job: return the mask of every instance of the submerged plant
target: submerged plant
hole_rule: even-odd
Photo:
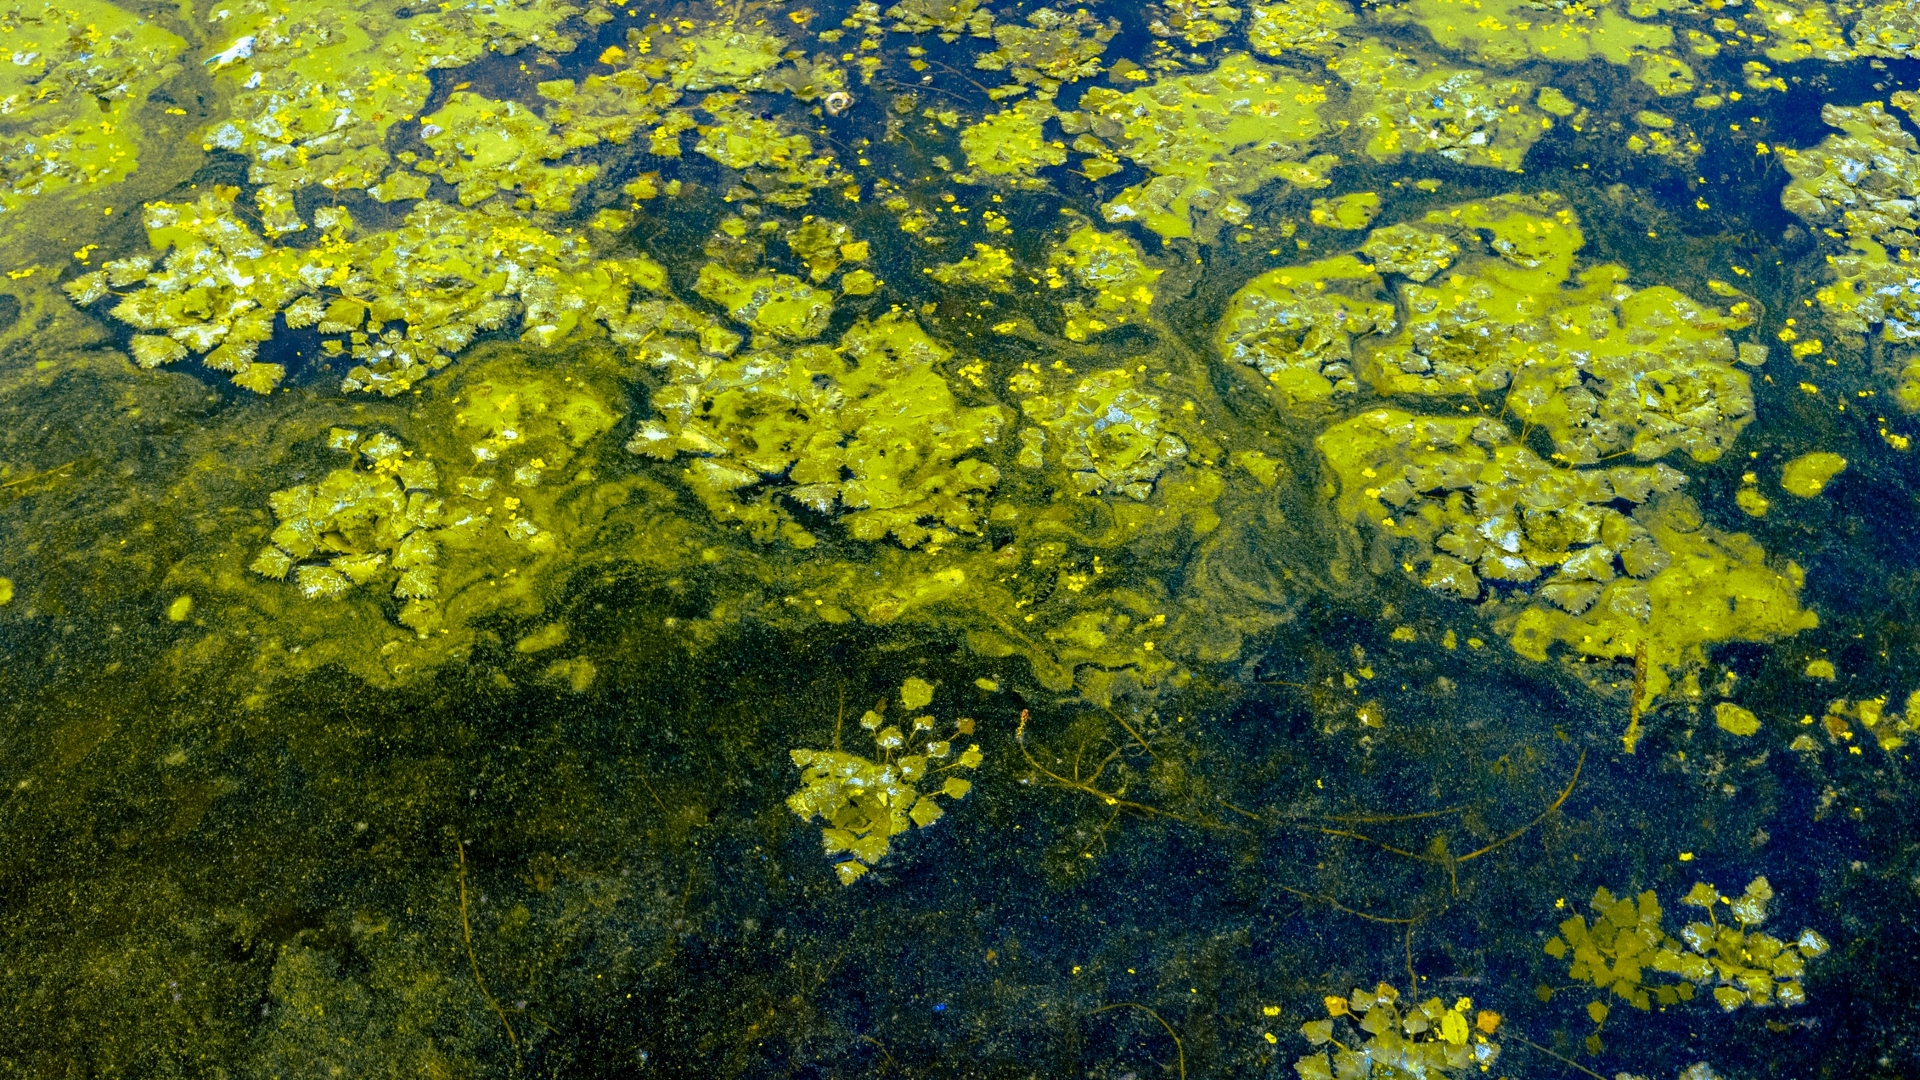
[[[1300,1080],[1384,1080],[1408,1076],[1472,1076],[1490,1069],[1502,1050],[1491,1037],[1499,1028],[1500,1016],[1485,1009],[1475,1014],[1472,999],[1463,996],[1450,1005],[1437,997],[1400,1007],[1401,992],[1384,981],[1371,991],[1357,988],[1348,996],[1325,999],[1330,1018],[1304,1023],[1299,1031],[1313,1047],[1332,1046],[1331,1051],[1317,1050],[1296,1060],[1293,1066]]]
[[[886,721],[884,700],[860,718],[860,726],[874,736],[878,760],[839,750],[794,749],[790,756],[801,771],[802,788],[787,799],[787,804],[804,822],[821,817],[824,848],[829,860],[845,852],[852,857],[832,862],[842,884],[852,884],[888,854],[892,839],[914,826],[926,829],[945,814],[936,796],[958,801],[970,793],[972,782],[957,775],[940,780],[939,786],[922,795],[917,785],[929,784],[955,769],[973,770],[983,759],[978,743],[956,753],[954,739],[974,732],[972,718],[955,720],[951,736],[936,738],[936,719],[928,713],[906,720],[907,730]],[[934,687],[920,678],[908,678],[901,687],[900,705],[907,713],[927,708],[932,702]]]
[[[1681,902],[1705,911],[1709,922],[1690,922],[1676,938],[1662,927],[1664,913],[1651,889],[1636,899],[1615,898],[1606,888],[1597,889],[1590,902],[1596,918],[1592,924],[1577,914],[1559,924],[1560,935],[1549,939],[1544,950],[1555,959],[1570,959],[1568,977],[1607,992],[1643,1011],[1691,1000],[1698,989],[1711,987],[1714,1000],[1729,1013],[1745,1005],[1791,1007],[1806,1003],[1803,979],[1806,962],[1824,955],[1830,946],[1818,932],[1806,928],[1788,942],[1759,931],[1774,893],[1765,877],[1756,877],[1739,897],[1727,898],[1711,885],[1697,882]],[[1596,1001],[1589,1009],[1597,1023],[1607,1016],[1605,1005]],[[1722,925],[1715,911],[1726,904],[1732,920]],[[1649,981],[1653,972],[1674,977],[1668,982]]]

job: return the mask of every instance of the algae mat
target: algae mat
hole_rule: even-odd
[[[975,0],[631,6],[595,0],[200,4],[29,0],[0,14],[11,62],[0,76],[0,836],[0,1072],[55,1077],[1672,1077],[1904,1077],[1917,1063],[1913,753],[1920,729],[1920,466],[1920,25],[1907,3],[1681,0],[986,4]]]

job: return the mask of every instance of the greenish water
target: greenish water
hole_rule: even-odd
[[[1011,6],[467,4],[29,2],[0,14],[0,532],[0,1073],[26,1077],[1684,1077],[1907,1077],[1917,1070],[1914,797],[1920,268],[1920,21],[1906,4],[1657,0]]]

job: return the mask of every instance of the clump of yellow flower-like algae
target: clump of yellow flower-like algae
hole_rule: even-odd
[[[1797,1006],[1807,1001],[1803,981],[1806,962],[1824,955],[1831,947],[1818,932],[1806,928],[1789,942],[1759,931],[1774,893],[1765,877],[1756,877],[1739,897],[1724,897],[1711,885],[1697,882],[1681,902],[1704,911],[1709,921],[1688,923],[1675,938],[1662,925],[1664,913],[1651,889],[1635,899],[1618,898],[1602,887],[1592,897],[1593,923],[1576,914],[1559,924],[1560,934],[1546,942],[1545,951],[1557,960],[1571,958],[1568,977],[1611,994],[1643,1011],[1657,1003],[1665,1007],[1695,998],[1697,988],[1711,987],[1714,1000],[1728,1013],[1742,1007]],[[1597,1022],[1606,1016],[1606,1005],[1597,1002],[1589,1008]],[[1732,919],[1723,925],[1717,917],[1718,905],[1725,905]],[[1647,977],[1654,973],[1673,976],[1673,981],[1655,984]]]
[[[1833,478],[1845,471],[1848,465],[1847,459],[1831,452],[1812,452],[1792,459],[1782,467],[1781,487],[1789,493],[1802,498],[1811,498],[1820,495]]]
[[[1484,1009],[1475,1014],[1471,998],[1460,997],[1450,1005],[1437,997],[1401,1006],[1398,989],[1383,982],[1371,991],[1357,988],[1345,997],[1331,996],[1325,999],[1330,1018],[1303,1023],[1299,1031],[1316,1050],[1296,1060],[1293,1067],[1301,1080],[1332,1080],[1384,1075],[1459,1077],[1476,1075],[1492,1067],[1502,1049],[1491,1037],[1499,1028],[1500,1016]],[[1332,1044],[1331,1052],[1317,1049]]]
[[[1822,120],[1842,131],[1808,150],[1777,149],[1792,180],[1782,193],[1782,206],[1814,226],[1845,238],[1847,252],[1827,256],[1836,280],[1815,292],[1815,297],[1841,330],[1863,336],[1877,328],[1883,340],[1900,346],[1920,341],[1920,239],[1913,206],[1920,193],[1920,144],[1879,101],[1850,107],[1828,104],[1822,108]],[[1907,411],[1920,410],[1920,358],[1910,358],[1900,375],[1895,397]],[[1823,345],[1817,338],[1803,341],[1791,326],[1780,334],[1796,358],[1819,353]],[[1920,112],[1920,97],[1904,91],[1893,94],[1892,103],[1912,113]]]
[[[785,352],[757,348],[726,360],[706,354],[693,339],[668,339],[650,347],[652,363],[666,370],[668,382],[653,398],[656,418],[642,425],[627,446],[631,451],[665,459],[689,455],[688,482],[717,514],[745,523],[767,540],[779,533],[807,547],[814,541],[784,510],[765,499],[749,502],[747,496],[779,494],[819,514],[839,514],[853,537],[874,541],[892,534],[908,547],[981,530],[981,496],[998,482],[998,469],[972,454],[995,441],[1010,418],[1000,406],[961,407],[936,367],[952,355],[907,316],[891,314],[850,327],[837,346],[805,346]]]
[[[953,734],[936,738],[936,719],[928,713],[903,721],[908,729],[886,721],[884,701],[861,717],[860,726],[874,736],[878,760],[839,750],[794,749],[790,754],[795,765],[802,769],[801,789],[787,798],[788,807],[805,822],[817,816],[823,821],[823,845],[829,859],[844,852],[852,856],[832,863],[841,883],[851,885],[888,854],[893,838],[907,832],[910,826],[929,827],[946,813],[936,797],[959,801],[971,791],[972,783],[959,775],[947,776],[938,787],[924,794],[918,788],[955,769],[973,770],[984,759],[977,743],[956,752],[954,738],[972,734],[975,722],[965,717],[955,722]],[[929,707],[935,687],[919,678],[908,678],[901,688],[900,706],[909,713]]]
[[[1428,213],[1421,224],[1376,229],[1363,249],[1372,265],[1348,255],[1269,272],[1236,293],[1220,326],[1222,354],[1260,370],[1284,407],[1306,415],[1364,391],[1403,401],[1504,394],[1504,411],[1547,436],[1554,451],[1543,458],[1505,423],[1474,410],[1429,416],[1395,407],[1368,409],[1324,429],[1317,442],[1335,478],[1342,515],[1411,545],[1400,561],[1429,587],[1471,601],[1509,599],[1523,606],[1502,618],[1516,651],[1538,661],[1557,643],[1580,656],[1644,664],[1637,709],[1664,692],[1674,669],[1704,662],[1703,646],[1727,640],[1772,640],[1818,623],[1798,602],[1799,568],[1771,569],[1751,539],[1706,528],[1693,502],[1678,493],[1688,478],[1662,460],[1679,451],[1702,463],[1719,459],[1753,417],[1752,392],[1729,334],[1752,322],[1741,304],[1723,313],[1664,286],[1635,290],[1619,267],[1600,266],[1572,274],[1582,234],[1575,216],[1553,195],[1511,195]],[[1408,321],[1395,335],[1382,270],[1398,273]],[[1651,464],[1608,464],[1625,455]]]
[[[628,319],[631,293],[665,285],[665,271],[646,258],[595,259],[583,236],[551,233],[492,204],[470,212],[428,199],[416,202],[399,228],[359,234],[345,209],[323,206],[313,215],[318,237],[309,247],[281,247],[260,238],[241,215],[235,189],[221,188],[190,203],[153,202],[144,209],[149,242],[166,256],[157,267],[145,256],[120,258],[65,285],[80,304],[102,299],[112,287],[125,288],[110,314],[146,333],[132,338],[133,357],[144,367],[158,366],[197,351],[209,367],[234,373],[234,383],[265,394],[285,376],[282,365],[256,362],[260,347],[272,337],[276,313],[292,328],[312,327],[329,337],[324,350],[358,361],[343,381],[345,389],[399,394],[444,366],[479,333],[523,315],[523,337],[547,345],[606,324],[619,327]]]

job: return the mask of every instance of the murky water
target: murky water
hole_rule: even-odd
[[[0,637],[5,642],[0,828],[0,1070],[12,1076],[1365,1077],[1901,1077],[1920,1069],[1915,973],[1916,513],[1920,391],[1920,19],[1905,2],[1435,0],[1058,7],[910,0],[897,6],[301,3],[28,3],[0,14],[12,63],[0,66]]]

